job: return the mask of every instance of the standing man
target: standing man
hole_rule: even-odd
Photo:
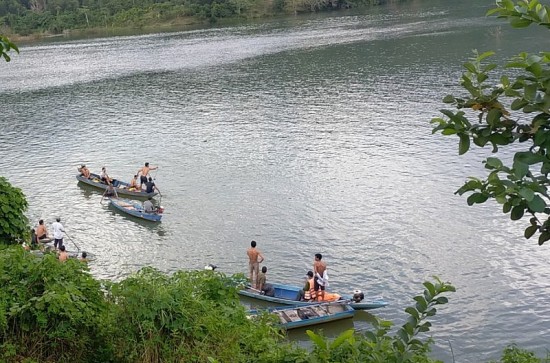
[[[256,247],[256,241],[251,241],[251,247],[247,249],[247,254],[249,258],[249,271],[250,281],[252,288],[256,289],[258,284],[259,264],[263,262],[264,258],[260,251]]]
[[[54,241],[54,248],[61,248],[63,245],[63,236],[64,228],[62,224],[60,222],[60,217],[56,218],[56,222],[53,223],[52,226]]]
[[[319,301],[323,301],[325,296],[325,290],[328,285],[328,276],[326,263],[322,259],[322,254],[317,253],[314,260],[313,267],[313,272],[315,276],[314,283],[314,290],[318,292]]]
[[[140,176],[140,189],[141,189],[143,184],[145,184],[148,180],[147,178],[151,170],[156,170],[158,169],[158,165],[157,167],[151,167],[149,166],[149,162],[145,162],[144,167],[140,168],[137,173],[138,176]]]

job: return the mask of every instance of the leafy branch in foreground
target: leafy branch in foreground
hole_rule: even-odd
[[[435,277],[435,283],[424,282],[425,289],[422,295],[415,296],[416,305],[404,309],[409,315],[408,320],[397,332],[393,337],[388,335],[392,326],[392,322],[374,318],[375,332],[365,332],[363,336],[356,336],[353,330],[348,330],[331,342],[324,337],[308,330],[307,334],[315,345],[312,354],[311,361],[322,362],[434,362],[428,356],[432,340],[422,341],[418,338],[418,334],[430,331],[431,324],[427,319],[435,315],[437,311],[436,306],[446,304],[449,300],[441,294],[455,291],[455,287]]]
[[[19,53],[19,49],[18,48],[14,43],[10,41],[10,39],[0,34],[0,57],[4,58],[6,62],[9,62],[11,59],[9,55],[8,56],[8,52],[13,50],[14,51],[18,53]]]
[[[461,79],[461,85],[468,93],[460,97],[448,95],[442,101],[453,106],[459,111],[441,110],[444,117],[434,118],[431,122],[436,124],[432,133],[440,132],[444,135],[455,135],[459,137],[459,155],[466,153],[472,145],[483,147],[490,144],[495,154],[504,146],[517,151],[515,144],[525,144],[523,150],[515,152],[512,165],[507,167],[499,158],[490,157],[485,160],[485,168],[490,171],[487,179],[471,178],[455,193],[461,194],[470,193],[467,200],[469,205],[480,204],[492,199],[503,205],[503,213],[510,214],[511,220],[518,220],[526,216],[531,218],[524,234],[527,239],[539,232],[539,246],[550,239],[549,175],[550,171],[550,52],[535,54],[521,53],[513,58],[504,68],[514,71],[510,75],[502,74],[492,85],[490,75],[498,66],[492,63],[486,64],[486,59],[495,54],[491,52],[480,54],[475,51],[475,56],[464,64],[465,71]],[[503,0],[497,2],[497,8],[487,12],[509,20],[513,27],[524,27],[534,23],[550,29],[549,15],[550,7],[540,4],[538,0],[520,1]]]

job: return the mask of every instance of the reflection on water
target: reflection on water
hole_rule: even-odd
[[[550,327],[550,307],[546,282],[539,277],[548,271],[549,250],[523,240],[521,223],[513,224],[493,204],[468,208],[464,199],[453,194],[468,175],[484,176],[481,160],[487,150],[478,150],[458,158],[456,142],[432,135],[428,122],[442,106],[440,98],[456,89],[462,66],[471,49],[500,51],[497,60],[520,51],[548,47],[550,40],[532,30],[512,31],[503,25],[498,37],[492,33],[499,20],[483,16],[491,1],[454,2],[431,0],[381,6],[366,14],[347,12],[230,28],[26,46],[0,73],[0,97],[3,108],[0,123],[0,139],[6,151],[0,161],[0,172],[27,194],[32,224],[43,218],[49,226],[60,215],[67,231],[80,248],[96,256],[90,267],[94,276],[117,280],[148,264],[168,272],[180,269],[198,269],[212,262],[227,274],[246,271],[246,249],[252,239],[257,240],[273,280],[297,285],[311,267],[314,253],[321,252],[328,263],[333,291],[346,293],[358,288],[370,296],[383,296],[391,305],[371,314],[403,324],[413,296],[422,292],[421,282],[436,274],[458,288],[434,319],[435,356],[448,362],[453,359],[448,347],[451,341],[456,362],[476,362],[495,358],[510,340],[542,353]],[[75,168],[84,163],[95,173],[104,165],[116,176],[128,181],[146,160],[160,166],[155,179],[163,194],[164,217],[159,225],[135,221],[100,204],[101,194],[76,185]],[[361,330],[367,326],[360,314],[352,323]]]

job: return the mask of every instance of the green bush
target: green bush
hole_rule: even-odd
[[[16,244],[23,240],[30,239],[30,230],[28,227],[29,222],[24,213],[27,208],[27,201],[22,191],[18,188],[12,186],[4,177],[0,177],[0,244]],[[0,35],[0,57],[4,57],[9,62],[9,57],[6,53],[12,49],[18,52],[17,47],[6,38]]]
[[[92,361],[93,350],[89,347],[104,345],[99,341],[101,316],[106,306],[99,283],[87,272],[87,268],[75,258],[63,263],[59,262],[55,254],[47,254],[39,258],[17,246],[0,250],[0,323],[0,360],[18,362],[25,358],[30,358],[40,361]]]

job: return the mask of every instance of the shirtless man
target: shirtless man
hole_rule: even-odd
[[[256,289],[258,280],[259,268],[259,263],[263,262],[264,258],[260,251],[256,247],[256,242],[251,240],[251,247],[247,249],[247,254],[249,258],[249,269],[250,281],[252,288]]]
[[[64,262],[69,258],[69,256],[65,249],[65,247],[63,244],[59,249],[58,257],[59,261]]]
[[[137,181],[138,175],[134,175],[134,178],[130,181],[129,186],[129,190],[138,190],[138,183]]]
[[[79,169],[78,167],[78,171],[82,174],[81,175],[86,178],[90,178],[90,172],[88,168],[87,168],[83,163]]]
[[[324,275],[327,268],[326,263],[322,259],[322,254],[317,253],[314,260],[313,267],[313,272],[315,277],[314,280],[314,289],[318,294],[319,300],[323,302],[325,294],[326,283],[324,279]],[[323,284],[319,284],[318,280],[322,280]]]
[[[137,173],[138,176],[140,176],[140,190],[142,187],[142,185],[148,181],[147,177],[150,171],[158,169],[158,167],[151,167],[148,162],[145,162],[144,167],[140,168]]]
[[[47,238],[47,232],[46,227],[43,220],[39,220],[39,224],[36,230],[36,235],[38,240]]]

